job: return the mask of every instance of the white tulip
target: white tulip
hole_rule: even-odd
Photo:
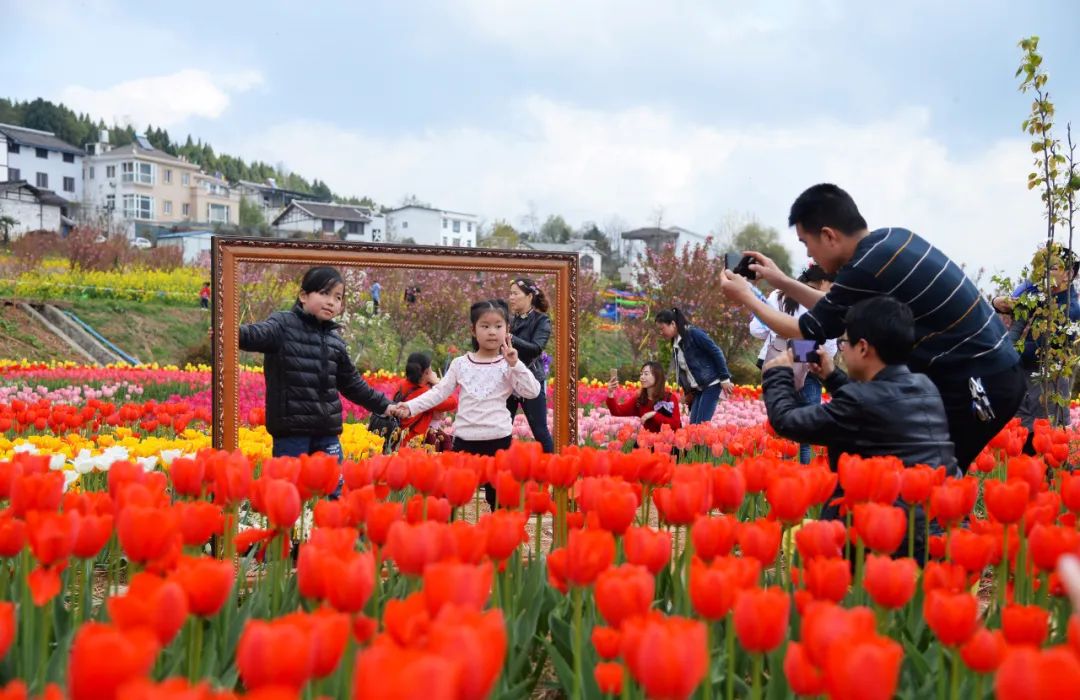
[[[79,474],[88,474],[95,470],[100,462],[99,458],[95,457],[86,449],[82,449],[75,457],[72,461],[75,471]]]
[[[17,454],[22,453],[33,454],[37,454],[37,448],[33,444],[28,442],[24,442],[15,446],[12,451]]]
[[[173,461],[182,456],[182,450],[176,449],[168,449],[160,451],[160,457],[165,466],[171,465]]]
[[[151,456],[147,457],[137,457],[135,461],[142,466],[145,472],[149,472],[153,471],[157,463],[158,459],[156,456]]]
[[[66,456],[61,453],[55,453],[50,456],[49,469],[55,471],[63,469],[66,462]]]

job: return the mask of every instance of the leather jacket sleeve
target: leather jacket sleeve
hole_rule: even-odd
[[[512,344],[519,352],[520,360],[528,366],[542,354],[551,334],[551,320],[545,313],[537,321],[528,340],[516,335],[513,336]]]
[[[774,367],[763,374],[763,392],[769,421],[775,431],[785,439],[816,444],[828,444],[852,435],[858,432],[860,410],[858,403],[841,388],[826,405],[802,405],[798,400],[794,384],[794,373],[790,367]]]

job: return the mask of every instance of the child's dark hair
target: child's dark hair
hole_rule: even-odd
[[[509,328],[510,314],[508,305],[506,301],[501,299],[492,299],[474,303],[470,308],[470,328],[475,330],[476,325],[483,315],[490,312],[494,312],[501,315]],[[479,346],[474,333],[471,340],[473,351],[479,350]]]
[[[656,313],[654,317],[654,322],[668,324],[674,322],[679,336],[684,336],[689,325],[687,318],[680,309],[676,307],[662,310]]]
[[[649,368],[655,379],[652,391],[643,386],[637,399],[637,405],[642,406],[662,400],[666,395],[667,391],[666,382],[666,374],[661,364],[654,361],[650,361],[643,364],[642,369]]]
[[[316,266],[309,269],[305,274],[301,281],[301,291],[307,293],[329,293],[339,284],[344,285],[344,281],[342,275],[336,268],[329,266]]]
[[[825,226],[834,229],[848,236],[853,236],[868,227],[850,194],[834,184],[819,184],[809,188],[799,195],[791,207],[788,220],[789,226],[799,225],[809,234],[818,235]]]
[[[908,306],[892,297],[883,295],[860,301],[849,309],[845,318],[849,343],[853,345],[864,339],[873,347],[883,362],[890,365],[906,363],[913,347],[915,334],[913,314]]]
[[[408,356],[405,368],[405,375],[407,380],[414,385],[419,385],[424,375],[431,366],[431,359],[426,353],[416,352]]]
[[[541,289],[536,284],[532,279],[522,277],[514,280],[512,284],[517,286],[524,294],[532,296],[531,303],[533,308],[542,313],[547,313],[549,306],[549,302]]]
[[[798,276],[798,281],[805,284],[810,285],[834,281],[836,276],[835,273],[828,273],[817,264],[811,264]],[[797,301],[786,296],[781,292],[778,297],[781,308],[787,315],[794,315],[798,309],[799,305]]]

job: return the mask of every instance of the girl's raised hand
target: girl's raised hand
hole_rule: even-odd
[[[510,336],[508,335],[501,348],[501,353],[507,361],[508,365],[512,367],[517,363],[519,354],[517,350],[512,346]]]

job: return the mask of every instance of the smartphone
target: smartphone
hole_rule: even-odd
[[[613,381],[617,382],[618,380],[618,369],[613,367],[610,371],[610,380]]]
[[[789,341],[789,348],[792,350],[795,362],[800,363],[819,363],[820,359],[817,353],[820,346],[816,340],[794,339]]]
[[[757,262],[753,256],[743,254],[738,252],[730,252],[725,254],[725,268],[740,276],[752,281],[756,280],[756,274],[748,267],[752,264]]]

